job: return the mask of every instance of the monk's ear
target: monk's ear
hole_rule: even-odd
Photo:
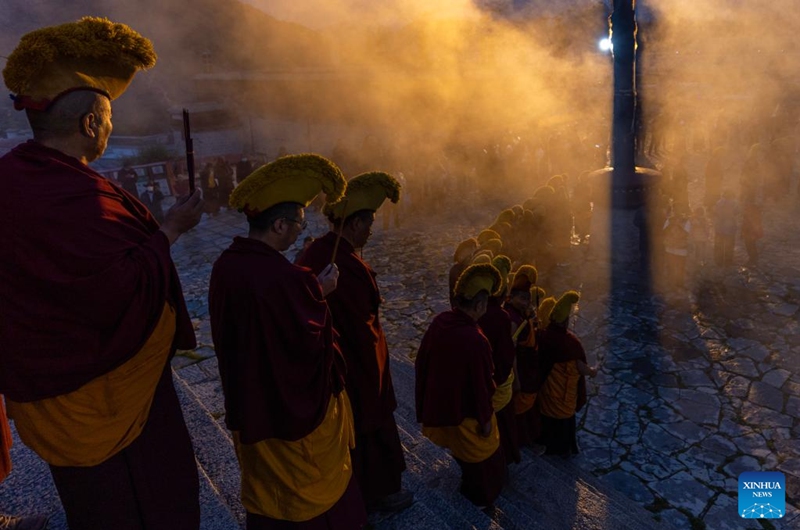
[[[277,234],[283,234],[285,227],[284,219],[282,218],[281,218],[274,220],[271,226],[271,230]]]
[[[97,135],[97,117],[92,111],[81,116],[79,124],[79,128],[81,135],[91,138],[95,138]]]

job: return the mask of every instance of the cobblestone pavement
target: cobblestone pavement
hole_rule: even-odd
[[[573,246],[570,266],[562,267],[550,281],[557,296],[562,288],[578,288],[584,294],[574,317],[573,327],[585,344],[590,362],[600,363],[600,375],[589,383],[589,402],[579,417],[581,454],[570,463],[589,471],[678,528],[734,529],[771,527],[748,523],[737,516],[737,477],[742,471],[779,470],[787,474],[787,501],[793,504],[784,520],[771,520],[773,528],[800,528],[800,335],[797,319],[800,296],[800,245],[793,214],[787,211],[765,215],[767,234],[761,269],[737,267],[728,271],[700,270],[686,295],[644,296],[632,291],[610,297],[597,280],[607,271],[584,259],[583,246]],[[432,316],[447,308],[447,274],[454,244],[490,223],[493,214],[469,216],[464,211],[411,221],[401,229],[377,230],[363,254],[376,271],[385,302],[382,312],[395,371],[412,372],[413,356]],[[206,300],[211,265],[233,236],[246,233],[242,215],[223,211],[180,239],[173,251],[200,343],[194,352],[183,352],[173,360],[178,375],[189,383],[219,423],[224,420],[223,403],[210,332]],[[400,408],[413,411],[413,384],[407,379],[396,385]],[[319,214],[308,213],[310,234],[320,237],[327,228]],[[737,263],[744,263],[743,249],[737,249]]]

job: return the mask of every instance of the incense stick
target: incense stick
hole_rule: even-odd
[[[333,253],[330,264],[332,265],[335,263],[339,245],[342,235],[344,225],[346,218],[346,210],[348,201],[348,197],[343,200],[343,205],[342,218],[337,235],[334,246]]]

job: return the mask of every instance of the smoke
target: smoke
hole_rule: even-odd
[[[10,20],[6,40],[15,42],[32,27],[69,21],[88,14],[126,23],[152,40],[160,58],[154,70],[138,75],[129,91],[115,103],[115,129],[124,135],[170,129],[169,109],[215,102],[225,109],[225,123],[233,113],[244,130],[251,124],[254,149],[272,156],[284,145],[290,152],[315,151],[332,157],[351,175],[370,168],[402,173],[424,186],[424,193],[479,194],[495,196],[506,202],[521,202],[539,185],[558,172],[575,176],[603,165],[611,105],[611,65],[609,56],[597,50],[597,41],[606,34],[607,7],[601,2],[558,2],[558,8],[544,2],[445,0],[435,3],[419,0],[260,1],[198,0],[189,5],[181,0],[144,0],[135,4],[104,0],[78,1],[56,12],[48,12],[36,3],[11,0],[25,25]]]
[[[736,164],[752,143],[770,144],[783,137],[796,146],[800,65],[796,60],[798,48],[795,38],[800,25],[794,5],[787,1],[757,3],[724,1],[692,2],[684,0],[658,0],[649,3],[653,11],[652,20],[643,25],[642,92],[646,118],[652,133],[662,138],[674,158],[688,153],[709,153],[722,146]]]
[[[299,142],[287,137],[290,151],[313,149],[329,155],[350,174],[369,169],[382,169],[412,175],[418,182],[424,180],[426,193],[468,193],[476,191],[510,202],[522,202],[534,188],[556,173],[578,174],[601,166],[609,126],[611,82],[610,58],[598,51],[596,42],[606,34],[606,9],[600,2],[564,2],[557,8],[542,9],[531,2],[477,2],[454,0],[433,3],[409,0],[374,3],[359,0],[287,2],[252,2],[276,17],[311,27],[328,42],[331,75],[327,84],[310,77],[287,82],[283,93],[268,82],[259,87],[263,100],[258,107],[262,115],[277,114],[288,120],[301,115],[310,130]],[[245,97],[258,98],[254,89]]]
[[[38,26],[68,21],[89,14],[126,22],[153,40],[160,57],[155,70],[138,76],[130,91],[115,104],[119,132],[156,132],[170,127],[168,109],[215,101],[252,128],[255,149],[273,155],[281,145],[294,152],[312,150],[333,156],[335,147],[349,173],[368,168],[461,178],[489,193],[498,188],[526,193],[553,174],[567,173],[571,178],[602,166],[610,127],[612,75],[610,56],[597,50],[597,41],[607,33],[608,2],[520,0],[391,0],[386,2],[301,0],[198,0],[189,7],[183,0],[145,0],[136,4],[101,0],[85,0],[54,9],[45,1],[8,0],[10,17],[0,14],[2,52],[8,53],[22,34]],[[662,159],[696,147],[709,152],[733,137],[743,145],[795,135],[799,64],[795,61],[797,18],[788,2],[750,3],[723,1],[658,0],[637,5],[640,25],[640,93],[644,110],[645,146],[664,146]]]

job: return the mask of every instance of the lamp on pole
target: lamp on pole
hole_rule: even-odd
[[[615,272],[630,272],[648,269],[649,251],[648,196],[657,184],[660,175],[657,171],[635,166],[638,107],[636,81],[637,25],[635,15],[636,0],[614,0],[612,13],[609,19],[609,41],[607,45],[613,56],[614,87],[611,132],[610,166],[596,171],[591,175],[594,185],[594,200],[595,206],[592,224],[592,253],[597,259],[609,263]],[[642,267],[632,267],[637,261]]]

